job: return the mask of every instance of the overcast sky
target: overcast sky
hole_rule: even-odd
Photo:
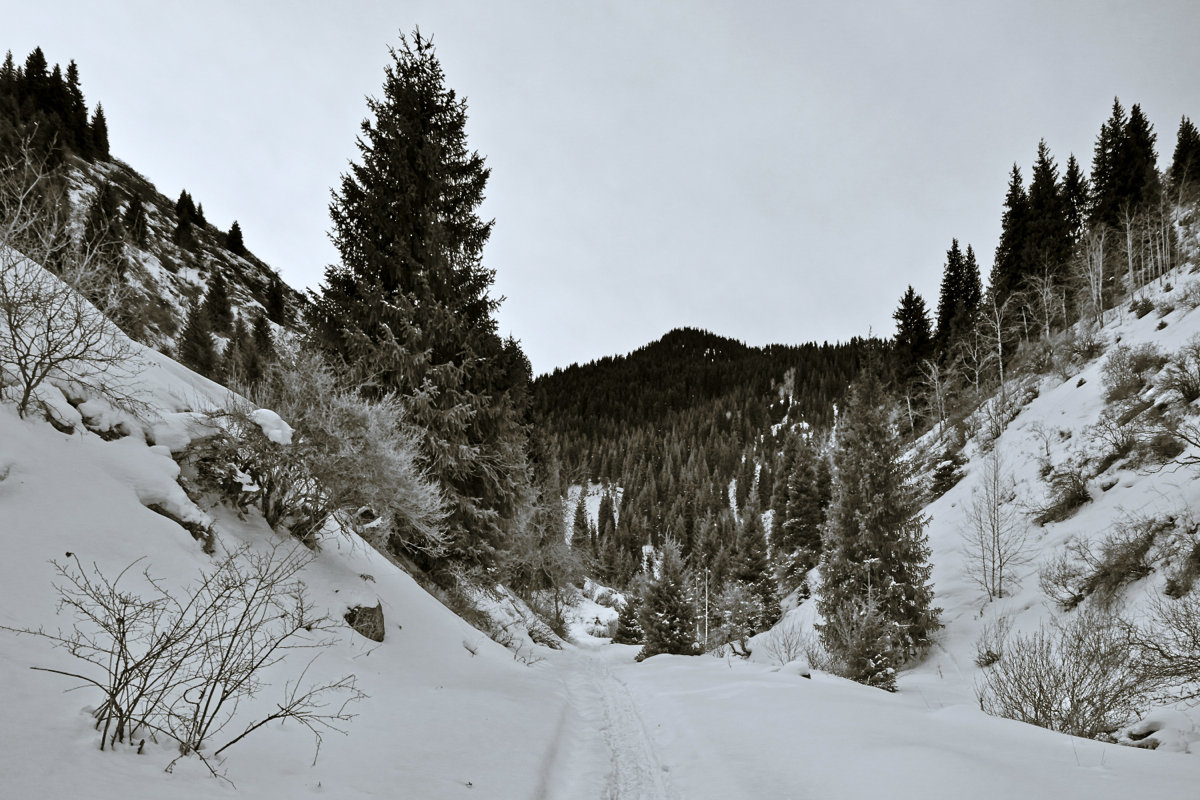
[[[483,213],[497,222],[484,258],[496,270],[502,332],[520,338],[537,372],[634,349],[681,325],[700,327],[756,345],[893,334],[892,312],[910,282],[934,309],[946,250],[954,237],[975,247],[986,279],[995,248],[1009,167],[1017,161],[1026,177],[1043,136],[1061,168],[1072,151],[1090,167],[1092,146],[1114,98],[1141,105],[1158,133],[1160,159],[1169,160],[1181,114],[1200,120],[1200,2],[780,2],[653,2],[457,2],[453,0],[366,2],[170,2],[163,0],[2,2],[4,42],[20,63],[39,44],[51,63],[77,60],[88,105],[104,104],[113,151],[173,198],[186,187],[220,228],[239,219],[247,246],[298,287],[316,287],[337,254],[327,238],[329,191],[356,153],[354,141],[368,94],[379,95],[389,45],[415,26],[433,37],[450,87],[468,98],[468,139],[493,169]]]

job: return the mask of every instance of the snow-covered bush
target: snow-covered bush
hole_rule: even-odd
[[[1154,678],[1138,668],[1129,639],[1112,616],[1094,607],[1074,614],[1067,622],[1040,627],[1035,633],[1008,636],[1001,658],[983,675],[976,689],[981,708],[990,714],[1017,720],[1065,733],[1090,738],[1107,734],[1132,721],[1149,700],[1157,684]]]
[[[440,493],[419,467],[416,435],[406,423],[398,401],[390,396],[370,401],[338,388],[332,375],[316,356],[300,352],[282,360],[265,376],[253,398],[258,404],[273,409],[295,429],[289,443],[269,434],[250,408],[237,406],[215,415],[222,433],[194,443],[188,455],[206,485],[237,504],[255,503],[269,524],[286,526],[297,538],[310,543],[330,520],[356,531],[378,549],[399,547],[434,552],[442,545],[444,512]]]

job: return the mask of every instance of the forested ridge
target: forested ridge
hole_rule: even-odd
[[[846,343],[756,347],[702,330],[681,328],[629,354],[560,369],[538,378],[533,385],[534,421],[557,445],[567,483],[601,483],[607,495],[595,531],[579,530],[587,536],[602,577],[624,586],[640,569],[641,547],[675,540],[685,559],[700,548],[720,579],[724,575],[735,546],[741,511],[751,504],[763,511],[774,492],[776,466],[788,435],[797,427],[825,433],[832,425],[835,408],[870,351],[887,347],[882,341],[856,338]]]

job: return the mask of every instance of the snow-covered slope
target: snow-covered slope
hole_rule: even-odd
[[[0,630],[0,684],[4,689],[0,729],[0,769],[5,797],[251,797],[575,798],[897,797],[1189,798],[1200,783],[1200,758],[1191,753],[1139,750],[1077,739],[982,714],[973,696],[973,649],[983,603],[963,574],[956,528],[976,477],[974,473],[929,509],[938,595],[947,623],[939,650],[901,678],[897,696],[789,666],[705,657],[658,656],[635,665],[636,648],[591,642],[561,650],[506,650],[451,613],[394,564],[354,538],[328,538],[302,573],[311,600],[337,624],[339,641],[308,668],[314,682],[352,674],[368,697],[353,706],[346,737],[327,732],[316,763],[309,734],[296,724],[266,726],[213,761],[237,791],[189,757],[162,771],[179,754],[162,742],[101,752],[89,712],[100,697],[74,679],[30,669],[80,670],[72,656],[37,637]],[[19,419],[9,400],[0,403],[0,627],[69,628],[70,616],[57,614],[52,559],[64,560],[68,551],[111,577],[133,562],[160,578],[164,587],[178,592],[214,561],[181,525],[147,507],[156,504],[177,518],[213,524],[217,552],[290,545],[253,513],[195,503],[180,489],[175,457],[204,424],[198,412],[229,402],[223,389],[150,350],[140,349],[139,397],[149,410],[137,421],[93,398],[71,397],[48,385],[41,399],[58,412],[60,431],[41,419]],[[1013,453],[1024,487],[1037,488],[1033,422],[1080,430],[1099,409],[1098,365],[1065,382],[1050,379],[996,445]],[[1196,502],[1190,476],[1120,474],[1119,482],[1070,520],[1039,531],[1038,561],[1073,531],[1099,530],[1120,511],[1153,502]],[[263,694],[240,710],[231,730],[273,709],[281,691],[304,670],[311,653],[300,652],[271,668]],[[1124,321],[1106,332],[1132,341],[1156,337],[1168,350],[1200,326],[1200,313],[1169,314],[1166,340],[1153,318]],[[1036,562],[1023,572],[1020,592],[983,610],[985,619],[1003,610],[1015,614],[1019,628],[1034,626],[1051,612],[1033,578]],[[376,645],[339,623],[348,608],[379,603],[386,616],[384,641]],[[1158,575],[1133,591],[1156,591]]]
[[[383,604],[387,638],[377,646],[342,624],[338,643],[313,664],[309,679],[355,675],[368,698],[350,707],[359,716],[347,724],[348,737],[327,733],[315,766],[311,737],[296,725],[264,729],[225,753],[220,768],[247,796],[288,798],[323,790],[333,797],[401,796],[454,797],[471,785],[481,797],[528,797],[534,795],[552,733],[566,701],[560,686],[452,614],[399,569],[358,540],[329,540],[302,575],[314,603],[337,622],[350,606]],[[70,615],[57,615],[52,558],[64,562],[67,551],[111,577],[136,560],[176,592],[214,562],[181,526],[146,507],[158,503],[179,517],[213,519],[218,553],[246,543],[259,550],[281,540],[255,513],[242,518],[224,508],[196,508],[175,482],[180,469],[172,458],[196,430],[196,412],[228,402],[223,389],[150,350],[142,350],[141,397],[154,412],[140,427],[126,421],[131,434],[108,442],[81,426],[63,435],[41,419],[19,419],[11,403],[0,403],[0,534],[6,555],[0,562],[0,625],[12,628],[70,628]],[[177,754],[163,744],[101,753],[88,711],[101,698],[75,680],[29,669],[35,666],[77,672],[82,665],[40,639],[0,630],[0,686],[4,686],[4,713],[0,717],[0,768],[4,797],[229,797],[229,786],[211,778],[195,759],[181,761],[170,775],[162,770]],[[302,652],[271,671],[268,688],[253,705],[242,709],[231,730],[278,701],[286,681],[295,679],[311,655]],[[79,407],[99,419],[104,403],[93,400]],[[60,392],[57,405],[71,409]]]

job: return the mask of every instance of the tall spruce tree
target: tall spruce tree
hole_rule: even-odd
[[[921,362],[932,355],[934,343],[932,325],[924,299],[909,284],[892,319],[896,321],[894,374],[898,385],[903,388],[908,386],[919,376]]]
[[[1083,238],[1089,205],[1089,183],[1087,178],[1074,155],[1070,154],[1062,185],[1062,195],[1068,235],[1072,246],[1077,245]]]
[[[832,498],[828,511],[818,608],[826,622],[818,627],[823,646],[846,667],[848,678],[888,688],[888,678],[901,663],[929,646],[931,633],[940,626],[930,583],[929,550],[918,492],[912,482],[912,468],[902,456],[900,440],[889,420],[883,385],[870,364],[852,388],[846,411],[839,421],[834,452]],[[883,625],[883,638],[861,628]]]
[[[176,356],[179,361],[198,373],[211,377],[217,374],[219,357],[213,340],[210,322],[200,303],[192,306],[176,346]]]
[[[968,329],[978,307],[982,293],[978,268],[973,250],[969,244],[965,255],[961,250],[957,239],[953,239],[951,248],[947,251],[938,303],[935,339],[938,351],[944,354],[949,350],[956,338]]]
[[[1029,215],[1029,202],[1019,167],[1014,163],[1010,173],[1009,185],[1004,204],[1005,209],[1002,219],[1002,228],[989,281],[989,291],[1002,303],[1021,286],[1026,274],[1024,257]]]
[[[807,573],[819,563],[822,548],[821,533],[828,498],[822,495],[828,486],[822,485],[820,463],[823,457],[808,436],[801,436],[798,440],[791,472],[787,479],[787,500],[784,519],[774,526],[772,544],[776,557],[779,591],[781,596],[786,596],[799,587],[803,589],[803,597],[808,594],[804,580]]]
[[[226,238],[226,249],[237,255],[246,255],[246,250],[243,239],[243,235],[239,223],[235,220],[232,224]]]
[[[1188,117],[1184,116],[1181,120],[1177,134],[1177,139],[1169,172],[1171,184],[1181,197],[1188,198],[1195,193],[1194,187],[1200,184],[1200,133]]]
[[[132,242],[140,247],[146,247],[148,235],[148,223],[144,203],[140,195],[135,193],[132,197],[123,215],[123,224],[126,232]]]
[[[753,613],[748,621],[753,628],[752,632],[760,632],[768,629],[779,619],[780,609],[777,594],[777,586],[770,564],[766,535],[761,516],[761,509],[754,503],[750,503],[742,517],[735,545],[733,577],[738,582],[744,585],[753,601]]]
[[[97,159],[108,160],[110,156],[109,136],[105,114],[101,104],[97,103],[89,128],[91,149]]]
[[[326,270],[323,288],[314,298],[310,318],[313,340],[345,368],[348,381],[399,393],[410,422],[423,432],[421,447],[425,466],[446,492],[451,559],[481,567],[491,564],[528,491],[528,480],[519,400],[526,388],[511,385],[513,352],[506,352],[492,316],[499,302],[488,295],[494,273],[482,264],[482,252],[493,225],[477,216],[489,174],[482,157],[466,146],[466,104],[448,87],[431,41],[416,31],[391,52],[381,98],[367,99],[371,117],[363,122],[357,144],[361,159],[344,175],[331,203],[332,237],[342,261]]]
[[[1067,209],[1057,166],[1044,139],[1039,142],[1028,194],[1027,219],[1025,231],[1023,262],[1024,277],[1044,277],[1060,283],[1065,279],[1066,266],[1070,256],[1072,243]]]

